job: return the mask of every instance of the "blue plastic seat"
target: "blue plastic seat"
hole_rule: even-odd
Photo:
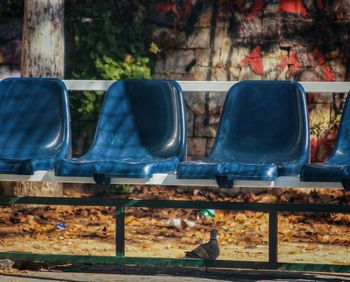
[[[349,93],[344,107],[337,137],[337,140],[330,156],[324,163],[312,164],[305,165],[302,169],[301,174],[301,180],[308,182],[340,182],[346,190],[350,190],[350,97]]]
[[[69,113],[66,87],[63,82],[57,79],[49,78],[8,78],[0,81],[0,174],[14,174],[29,175],[38,170],[50,170],[54,169],[56,160],[67,158],[70,153],[70,138]]]
[[[185,152],[185,124],[183,98],[181,88],[175,81],[165,80],[152,80],[132,79],[117,81],[111,85],[107,92],[101,112],[94,141],[89,151],[81,158],[60,161],[55,174],[63,176],[93,176],[96,182],[102,184],[108,184],[111,177],[120,178],[149,178],[156,173],[167,173],[176,172],[177,167]]]
[[[183,162],[179,165],[178,178],[187,179],[216,179],[220,187],[228,188],[233,186],[233,180],[261,180],[270,181],[274,180],[279,176],[299,175],[301,167],[308,161],[309,147],[309,128],[306,95],[301,85],[297,82],[283,81],[243,81],[236,84],[229,90],[224,106],[217,134],[213,148],[207,157],[200,161]]]

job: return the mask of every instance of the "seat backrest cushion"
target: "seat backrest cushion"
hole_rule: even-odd
[[[10,78],[0,81],[0,158],[5,159],[24,159],[65,157],[70,153],[70,136],[69,115],[67,93],[65,86],[62,81],[57,79],[45,78]]]
[[[120,159],[129,160],[137,160],[157,157],[164,158],[175,156],[182,158],[185,151],[185,137],[184,110],[182,92],[179,85],[175,81],[159,80],[130,79],[117,81],[108,89],[101,113],[94,141],[91,150],[87,153],[88,158],[102,158],[107,160]]]
[[[309,135],[308,116],[306,100],[306,95],[301,85],[296,82],[284,81],[243,81],[236,84],[230,89],[226,98],[220,123],[214,146],[208,158],[208,159],[235,162],[264,164],[263,163],[287,162],[299,160],[306,162],[308,157],[309,143]]]
[[[326,163],[333,164],[350,164],[350,91],[347,96],[347,99],[344,106],[337,136],[336,142],[332,152]]]

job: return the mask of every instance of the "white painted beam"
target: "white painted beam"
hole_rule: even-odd
[[[149,185],[176,186],[203,187],[218,187],[215,180],[205,179],[177,179],[175,174],[154,174],[152,178],[148,179],[132,178],[111,178],[111,184]],[[323,182],[301,182],[297,176],[295,177],[280,177],[275,181],[262,181],[240,180],[234,181],[233,186],[234,187],[264,188],[333,188],[342,189],[342,185],[339,183]],[[32,175],[22,175],[0,174],[0,181],[41,181],[65,183],[89,183],[91,184],[96,183],[92,177],[65,177],[55,176],[54,171],[37,171]]]
[[[180,85],[184,92],[206,92],[210,91],[221,92],[227,92],[231,86],[239,81],[177,81]],[[300,82],[304,88],[306,92],[323,93],[346,93],[350,91],[350,82]],[[115,81],[112,80],[63,80],[69,90],[76,91],[82,91],[86,90],[95,91],[106,91],[110,85]]]

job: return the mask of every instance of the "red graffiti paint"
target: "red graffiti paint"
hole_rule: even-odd
[[[159,14],[164,15],[167,13],[172,11],[175,5],[175,2],[170,0],[168,1],[157,1],[155,7],[155,9]]]
[[[302,67],[302,65],[297,58],[296,53],[294,52],[290,52],[288,56],[288,58],[283,59],[281,62],[280,66],[282,71],[286,70],[285,69],[285,68],[290,67],[291,71],[296,71]]]
[[[301,0],[280,0],[279,3],[279,8],[280,12],[291,13],[295,14],[299,14],[303,16],[307,16],[307,11],[304,6]]]
[[[314,94],[310,93],[309,93],[308,92],[307,97],[308,104],[313,104],[314,102],[314,98],[315,100]]]
[[[316,49],[312,52],[312,56],[317,65],[320,65],[325,63],[326,61],[326,59],[324,55],[320,50]]]
[[[265,5],[264,0],[255,0],[253,4],[253,6],[251,10],[247,16],[246,15],[246,19],[251,20],[256,17],[259,13],[259,12],[263,10],[264,6]]]
[[[312,136],[310,142],[310,158],[312,163],[317,162],[323,162],[328,158],[332,151],[334,146],[335,140],[336,138],[334,134],[330,134],[326,136]]]
[[[312,58],[314,66],[321,66],[322,78],[323,80],[328,81],[333,81],[336,79],[336,75],[332,69],[326,62],[326,58],[322,52],[320,50],[316,49],[312,52]]]
[[[311,137],[310,144],[310,152],[311,162],[316,162],[317,160],[317,137]]]
[[[257,74],[262,74],[263,72],[263,63],[261,53],[261,46],[257,46],[252,52],[241,61],[241,66],[250,65],[253,72]]]
[[[317,0],[317,8],[321,11],[325,10],[324,9],[323,1],[321,0]]]
[[[326,81],[334,81],[336,79],[336,75],[331,68],[331,67],[326,64],[327,65],[323,65],[321,69],[322,71],[322,78]]]

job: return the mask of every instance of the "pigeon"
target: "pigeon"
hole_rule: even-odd
[[[191,251],[185,253],[186,258],[198,258],[202,259],[215,260],[220,254],[219,243],[218,245],[217,237],[219,234],[217,230],[213,228],[210,232],[210,240],[206,243],[200,245]]]

